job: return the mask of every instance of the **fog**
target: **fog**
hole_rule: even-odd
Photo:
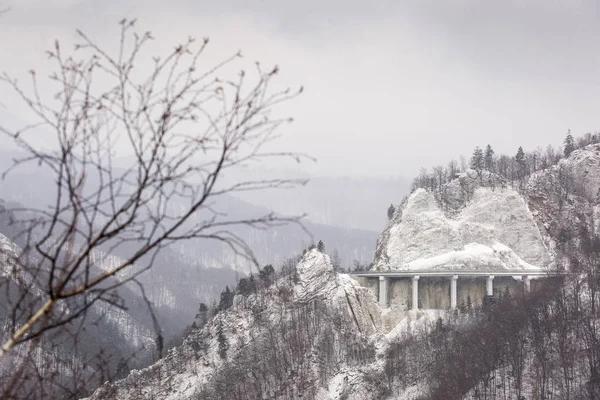
[[[378,2],[376,7],[369,2],[332,0],[299,2],[263,1],[160,1],[15,0],[2,3],[11,10],[0,17],[0,68],[25,83],[31,68],[47,73],[51,66],[44,53],[57,37],[68,49],[75,39],[75,28],[81,29],[111,50],[118,44],[118,21],[124,17],[138,18],[139,31],[151,30],[157,39],[151,49],[160,54],[189,36],[212,38],[210,50],[206,55],[207,65],[240,49],[248,63],[258,59],[265,65],[279,64],[281,70],[280,85],[306,88],[303,96],[285,105],[284,112],[296,119],[276,144],[282,149],[308,153],[319,161],[276,167],[298,169],[317,176],[411,178],[422,167],[429,167],[470,152],[475,145],[492,144],[497,152],[514,153],[519,145],[531,149],[551,143],[560,144],[568,128],[576,135],[597,129],[598,91],[600,87],[600,29],[598,3],[592,0],[561,3],[543,1],[482,3],[477,1]],[[0,102],[11,115],[24,117],[24,107],[16,102],[14,96],[3,88],[0,92]]]

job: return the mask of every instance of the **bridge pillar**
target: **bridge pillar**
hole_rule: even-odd
[[[450,305],[451,309],[455,309],[457,306],[457,285],[458,275],[455,275],[451,277],[450,296]]]
[[[418,282],[420,277],[417,275],[412,277],[412,310],[418,310]]]
[[[389,284],[389,278],[384,276],[379,276],[379,303],[380,307],[385,308],[389,307],[388,306],[388,302]]]
[[[487,279],[487,295],[489,296],[493,296],[493,283],[494,275],[489,275]]]
[[[524,276],[523,278],[525,290],[526,292],[530,292],[531,286],[531,276]]]

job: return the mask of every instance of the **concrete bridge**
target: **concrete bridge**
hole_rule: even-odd
[[[532,278],[542,278],[550,276],[550,272],[541,270],[537,271],[533,270],[471,271],[456,269],[447,271],[431,270],[381,272],[377,271],[352,273],[352,276],[359,278],[365,286],[377,290],[380,306],[387,309],[390,305],[390,291],[392,284],[400,287],[393,292],[396,302],[408,309],[408,301],[412,310],[419,310],[419,304],[426,303],[424,308],[445,308],[456,309],[459,297],[458,280],[465,281],[461,298],[465,300],[470,294],[474,294],[473,301],[477,302],[479,297],[483,300],[484,295],[493,296],[495,291],[506,290],[513,293],[520,289],[530,291]],[[427,281],[429,296],[420,295],[419,281],[422,277]],[[482,279],[486,279],[485,294],[481,293],[483,289]],[[495,279],[502,282],[496,289],[494,283]],[[406,284],[410,279],[411,285],[410,291]],[[449,298],[449,307],[443,297]],[[449,296],[444,294],[445,288],[449,291]],[[378,291],[376,287],[378,282]]]

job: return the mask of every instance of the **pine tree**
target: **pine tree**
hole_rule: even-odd
[[[262,281],[264,286],[267,287],[273,282],[273,278],[275,273],[274,267],[270,264],[269,264],[259,271],[259,277],[260,281]]]
[[[234,293],[230,290],[228,286],[227,285],[225,290],[221,292],[220,301],[218,306],[218,310],[220,311],[224,311],[230,308],[233,304]]]
[[[520,146],[515,157],[515,161],[520,164],[524,163],[525,161],[525,155],[522,146]]]
[[[486,147],[485,151],[484,160],[484,166],[487,171],[494,172],[494,151],[489,143]]]
[[[249,279],[245,278],[243,278],[239,280],[236,290],[237,293],[242,295],[243,296],[248,296],[251,292],[252,290],[251,285]]]
[[[318,244],[317,245],[317,250],[322,253],[326,252],[325,251],[325,246],[322,240],[319,240]]]
[[[474,151],[470,161],[470,167],[478,172],[482,170],[484,166],[484,156],[483,152],[479,146],[477,146]]]
[[[205,326],[208,321],[208,313],[209,309],[205,303],[200,303],[198,312],[195,318],[195,319],[194,323],[196,328],[200,329]]]
[[[390,205],[387,211],[388,219],[389,220],[391,220],[392,219],[394,214],[396,210],[393,204],[390,204]]]
[[[570,130],[568,130],[567,134],[564,141],[564,156],[567,157],[575,150],[575,144],[573,136],[571,134]]]
[[[525,155],[522,146],[519,146],[517,153],[515,156],[515,160],[517,164],[518,168],[517,173],[517,178],[520,180],[525,176],[526,172]]]
[[[227,352],[228,349],[227,340],[223,332],[222,324],[220,320],[219,321],[217,328],[218,353],[221,358],[225,360]]]
[[[122,379],[126,377],[129,371],[130,370],[126,359],[122,357],[121,358],[117,366],[115,379]]]
[[[251,292],[256,294],[257,286],[257,281],[254,274],[252,273],[251,273],[248,279],[249,287]]]

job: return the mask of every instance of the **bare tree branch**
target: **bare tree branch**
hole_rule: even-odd
[[[253,73],[241,72],[233,79],[220,77],[222,72],[241,58],[239,53],[203,70],[201,60],[209,41],[189,38],[164,57],[154,57],[149,71],[144,72],[143,49],[154,38],[150,32],[139,34],[134,31],[136,21],[122,20],[118,53],[111,55],[80,30],[74,54],[67,54],[57,41],[48,55],[57,68],[49,80],[58,88],[52,99],[46,99],[39,87],[39,77],[31,70],[31,90],[26,90],[14,79],[3,73],[0,80],[28,106],[36,120],[19,131],[0,126],[0,133],[13,141],[25,152],[2,177],[28,164],[37,163],[53,175],[56,191],[45,209],[22,208],[12,210],[22,229],[19,234],[26,243],[18,256],[11,258],[14,276],[0,283],[10,293],[12,312],[9,324],[10,337],[4,339],[0,351],[0,360],[19,345],[74,322],[98,301],[120,308],[115,289],[131,281],[140,285],[136,278],[151,267],[159,250],[183,240],[208,239],[226,244],[235,253],[257,264],[251,249],[231,228],[238,226],[265,229],[287,223],[300,224],[301,216],[285,217],[273,213],[249,218],[236,218],[215,210],[214,205],[225,196],[244,191],[291,187],[304,184],[301,180],[250,180],[224,184],[220,179],[225,171],[278,156],[301,161],[306,155],[287,152],[273,152],[266,147],[279,136],[279,128],[292,120],[275,116],[276,106],[296,97],[302,90],[270,90],[279,68],[264,69],[258,63]],[[40,126],[53,133],[54,145],[43,147],[27,133]],[[126,246],[132,250],[116,264],[103,268],[99,267],[110,253]],[[126,153],[132,161],[120,167],[115,166],[115,159]],[[128,275],[116,280],[126,270]]]

